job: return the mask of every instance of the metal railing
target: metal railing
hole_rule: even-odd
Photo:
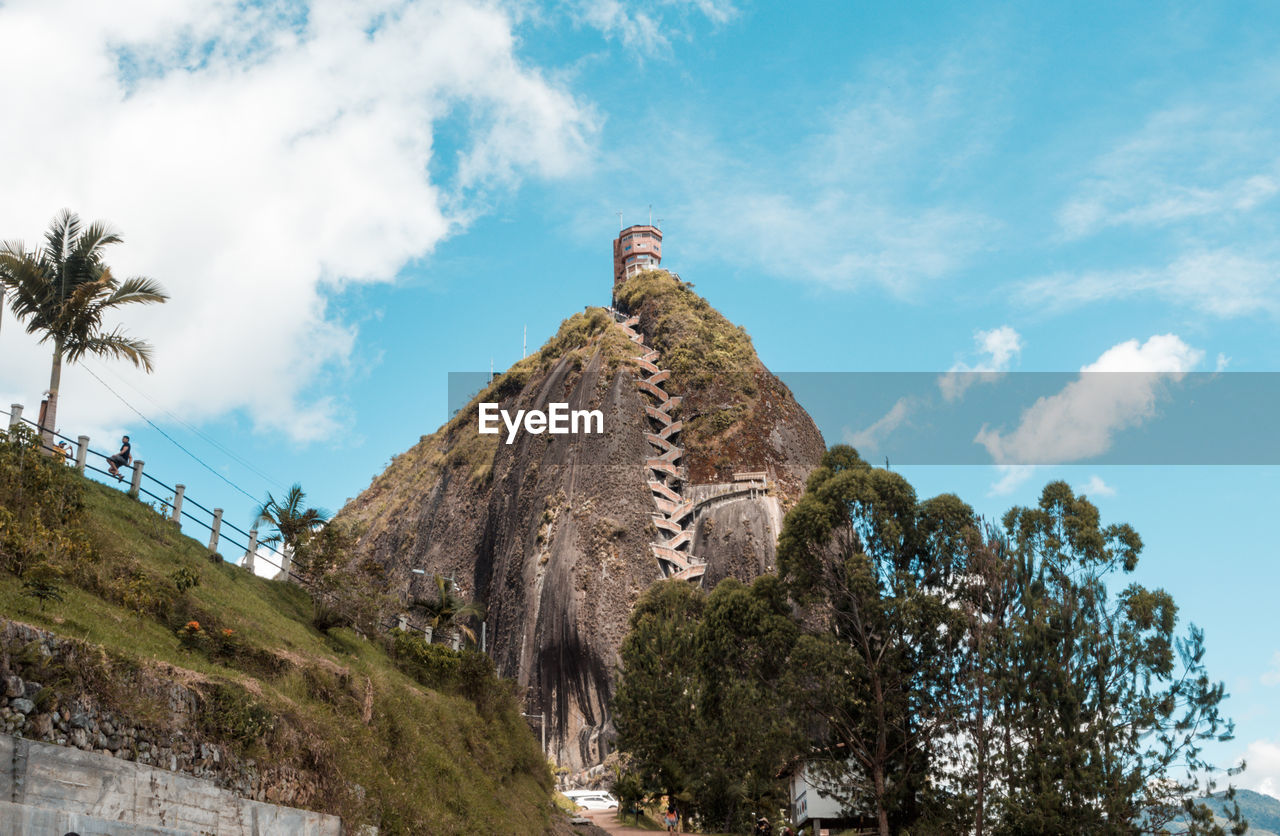
[[[291,556],[259,540],[258,528],[252,527],[247,531],[223,519],[223,508],[208,508],[186,495],[184,484],[170,485],[144,471],[144,460],[136,459],[130,463],[118,466],[117,471],[127,468],[132,471],[127,494],[136,499],[146,496],[158,502],[160,513],[180,526],[185,519],[209,532],[208,551],[211,556],[219,556],[218,547],[223,542],[245,550],[239,563],[231,563],[252,573],[258,559],[279,570],[278,577],[297,583],[313,595],[337,601],[332,593],[311,587],[304,578],[291,570]],[[8,413],[8,429],[23,425],[31,426],[39,436],[44,449],[53,455],[67,456],[51,439],[56,438],[74,445],[73,465],[79,473],[93,472],[120,482],[124,477],[90,463],[89,456],[95,456],[108,465],[114,464],[111,455],[89,447],[89,436],[81,435],[73,439],[54,430],[43,428],[23,415],[23,404],[12,404]],[[406,615],[402,614],[377,625],[384,630],[398,629],[420,633],[430,642],[434,632],[431,626],[420,626],[411,622]],[[239,541],[223,532],[224,528],[241,535],[247,541]],[[170,492],[168,497],[155,493],[153,488]],[[278,563],[263,553],[263,549],[280,559]],[[205,516],[191,513],[187,507],[196,509]],[[454,638],[454,649],[458,649],[460,639]]]

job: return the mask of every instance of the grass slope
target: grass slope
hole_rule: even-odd
[[[296,769],[318,785],[314,808],[344,816],[348,824],[377,824],[384,833],[537,833],[550,829],[550,774],[508,684],[496,680],[486,657],[427,645],[409,636],[365,638],[345,628],[322,633],[311,625],[312,605],[307,593],[292,584],[263,580],[221,561],[211,563],[204,548],[150,508],[113,489],[82,479],[68,469],[48,495],[75,506],[75,527],[44,532],[48,539],[35,544],[33,563],[22,566],[23,541],[0,542],[0,611],[6,616],[88,644],[84,658],[96,658],[95,670],[35,671],[55,683],[54,705],[66,705],[86,690],[110,710],[142,724],[164,724],[164,716],[124,687],[111,687],[143,672],[193,686],[208,698],[201,728],[184,730],[188,737],[224,742],[263,769]],[[39,570],[56,578],[64,601],[41,604],[25,593],[23,582]],[[0,509],[0,530],[20,504],[14,491],[26,490],[0,471],[0,487],[8,490]],[[176,632],[191,619],[201,622],[201,637],[184,645]],[[176,577],[196,578],[197,585],[180,591]]]

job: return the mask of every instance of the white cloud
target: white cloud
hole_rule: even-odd
[[[867,428],[856,432],[845,428],[843,435],[846,442],[862,453],[878,448],[880,442],[905,422],[910,413],[914,399],[902,396],[890,409],[886,414]]]
[[[643,153],[663,167],[659,176],[680,186],[680,218],[690,242],[684,257],[727,262],[748,271],[842,290],[877,288],[899,297],[914,297],[924,286],[952,277],[992,243],[998,224],[990,215],[973,208],[964,178],[971,168],[965,161],[982,150],[1001,121],[988,111],[1000,109],[1000,91],[975,83],[973,67],[981,57],[965,54],[869,64],[858,69],[856,83],[833,82],[828,103],[795,115],[773,114],[774,120],[794,118],[807,139],[783,150],[755,145],[749,138],[707,135],[704,128],[672,123],[666,113],[652,115],[665,121],[661,147],[646,133]]]
[[[569,12],[576,21],[597,30],[610,39],[616,38],[627,48],[645,54],[657,54],[669,50],[673,36],[683,38],[690,36],[681,19],[691,14],[699,15],[716,25],[722,25],[733,19],[738,13],[736,6],[727,0],[669,0],[641,3],[624,0],[572,0],[568,5]]]
[[[996,470],[1000,477],[988,488],[988,496],[1008,496],[1023,486],[1034,474],[1037,468],[1033,465],[997,465]]]
[[[1277,104],[1274,66],[1264,66],[1225,85],[1211,85],[1153,112],[1139,128],[1088,163],[1078,175],[1078,183],[1056,213],[1062,240],[1075,241],[1118,230],[1140,260],[1134,268],[1070,272],[1033,279],[1022,287],[1022,301],[1059,309],[1105,300],[1153,296],[1216,317],[1236,317],[1258,312],[1280,316],[1280,258],[1273,232],[1280,203],[1280,135],[1273,118]],[[1142,252],[1160,253],[1157,262]]]
[[[975,382],[990,383],[997,380],[1000,373],[1007,371],[1012,362],[1019,356],[1023,346],[1020,335],[1012,327],[1005,325],[991,330],[975,332],[975,344],[982,358],[972,365],[962,362],[956,362],[947,373],[939,378],[938,385],[945,400],[954,402]]]
[[[145,274],[162,281],[173,297],[167,305],[122,315],[127,330],[154,343],[157,370],[142,386],[170,409],[197,420],[244,408],[259,425],[304,441],[330,435],[341,420],[342,398],[315,391],[327,373],[343,370],[358,333],[327,307],[327,293],[353,283],[390,281],[408,261],[422,257],[476,213],[487,189],[506,187],[525,175],[559,177],[581,166],[588,156],[595,116],[563,89],[518,58],[509,16],[484,3],[315,0],[292,17],[273,6],[255,11],[225,0],[178,4],[143,0],[109,4],[41,1],[0,4],[0,92],[7,106],[0,155],[9,162],[0,214],[0,236],[35,244],[52,214],[65,205],[88,219],[107,218],[125,234],[126,243],[107,252],[118,275]],[[48,352],[31,344],[8,319],[0,335],[0,380],[30,405],[46,385]],[[64,379],[63,426],[120,423],[129,413],[73,368]],[[446,119],[461,126],[457,158],[442,159],[435,127]]]
[[[1247,747],[1243,757],[1247,764],[1247,768],[1236,780],[1238,786],[1280,798],[1280,742],[1262,739],[1251,742]]]
[[[1057,394],[1040,398],[1022,413],[1018,427],[1006,433],[983,426],[974,441],[983,445],[998,464],[1033,464],[1066,463],[1106,453],[1116,432],[1142,423],[1155,415],[1155,403],[1169,381],[1177,381],[1200,362],[1204,353],[1186,344],[1174,334],[1151,336],[1144,344],[1132,339],[1106,350],[1097,361],[1082,368],[1080,376]]]
[[[1228,318],[1260,313],[1280,316],[1280,258],[1267,254],[1247,255],[1228,248],[1186,252],[1164,267],[1054,274],[1030,280],[1017,289],[1017,296],[1024,305],[1061,311],[1100,301],[1138,297],[1155,296],[1218,318]]]
[[[1114,488],[1106,483],[1102,478],[1094,473],[1086,483],[1077,487],[1077,493],[1096,497],[1099,496],[1114,496],[1116,492]]]
[[[1260,679],[1263,685],[1270,686],[1275,686],[1280,685],[1280,651],[1276,651],[1272,656],[1270,668],[1262,674]]]
[[[1058,221],[1066,238],[1089,236],[1109,227],[1165,227],[1188,221],[1226,219],[1260,209],[1280,192],[1280,160],[1268,138],[1273,136],[1266,107],[1256,111],[1246,108],[1225,109],[1219,104],[1194,104],[1177,105],[1154,112],[1140,129],[1092,162],[1091,170],[1058,213]]]

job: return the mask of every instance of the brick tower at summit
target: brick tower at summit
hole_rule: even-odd
[[[653,224],[639,224],[624,228],[613,242],[614,266],[614,290],[631,276],[638,272],[659,267],[661,262],[662,232]]]

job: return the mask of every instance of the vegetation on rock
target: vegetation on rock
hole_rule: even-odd
[[[728,481],[735,470],[773,469],[776,477],[788,482],[790,464],[772,436],[775,428],[789,425],[794,429],[813,426],[784,385],[763,367],[744,328],[730,322],[686,283],[662,269],[638,273],[616,289],[619,307],[637,315],[650,344],[661,353],[663,367],[673,372],[667,390],[682,397],[681,412],[685,458],[692,483]],[[817,447],[812,453],[814,461],[821,455],[821,439],[815,429],[796,440],[797,448]],[[793,486],[798,492],[803,480],[802,475]]]

